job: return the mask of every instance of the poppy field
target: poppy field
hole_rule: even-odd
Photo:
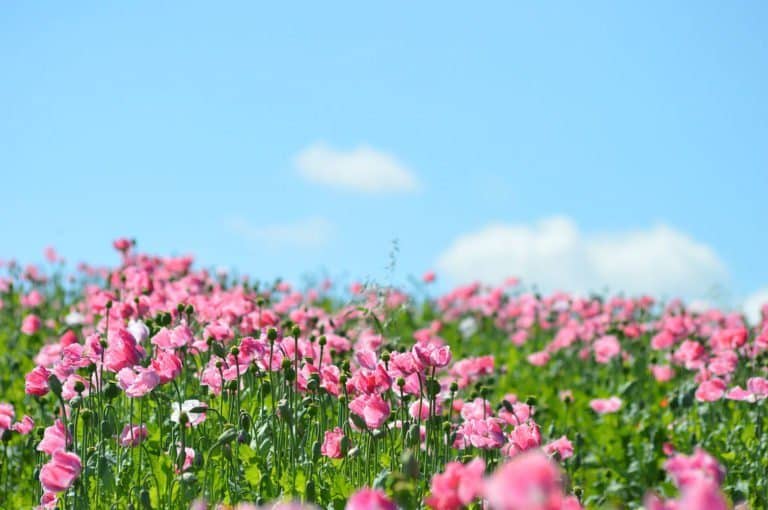
[[[0,265],[0,508],[230,509],[274,508],[575,510],[599,508],[669,510],[768,508],[768,424],[763,424],[768,394],[768,306],[761,324],[750,324],[737,312],[688,309],[682,301],[662,301],[650,296],[537,294],[512,278],[500,286],[471,284],[438,294],[432,272],[405,289],[366,283],[325,281],[301,288],[282,281],[262,281],[196,267],[191,257],[166,257],[143,254],[132,240],[117,239],[114,267],[68,266],[52,248],[46,250],[47,263],[36,266],[5,260]]]

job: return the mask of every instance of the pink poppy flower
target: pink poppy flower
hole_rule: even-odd
[[[412,402],[409,407],[409,415],[416,420],[420,419],[423,420],[427,420],[430,415],[430,402],[425,399],[419,399],[419,400]],[[440,415],[442,412],[442,405],[436,401],[434,409],[434,415]]]
[[[700,479],[682,488],[682,493],[677,510],[728,510],[729,506],[718,485],[710,481]]]
[[[118,384],[125,392],[127,396],[136,398],[141,397],[147,394],[160,384],[160,376],[152,369],[139,366],[134,368],[124,368],[119,371],[117,375]]]
[[[323,443],[321,447],[321,454],[330,458],[342,458],[343,454],[341,444],[344,434],[341,428],[337,427],[330,431],[325,431]]]
[[[672,379],[675,374],[674,370],[671,366],[667,365],[651,365],[650,369],[656,381],[663,383],[668,381]]]
[[[708,479],[719,485],[725,479],[725,471],[715,458],[700,447],[696,447],[692,455],[677,454],[671,457],[665,462],[664,467],[678,486],[683,487],[691,483],[696,480],[703,478]]]
[[[390,414],[390,409],[389,404],[385,401],[377,394],[361,395],[352,400],[348,406],[351,411],[362,418],[370,429],[379,429],[385,422]]]
[[[165,384],[173,380],[181,374],[182,368],[182,363],[180,358],[175,354],[171,352],[160,350],[158,350],[155,358],[151,362],[152,369],[156,372],[159,377],[160,384]]]
[[[110,334],[110,338],[104,356],[104,364],[110,371],[118,373],[121,369],[138,365],[145,354],[144,350],[136,341],[132,334],[126,330],[121,328]]]
[[[120,446],[127,447],[137,447],[147,437],[148,433],[147,429],[145,425],[136,425],[126,424],[121,433],[118,440]]]
[[[41,497],[39,509],[46,510],[52,510],[56,508],[58,504],[58,498],[56,493],[44,491]]]
[[[28,335],[32,335],[36,333],[42,326],[42,322],[39,317],[33,314],[29,314],[23,319],[21,327],[21,332]]]
[[[49,392],[48,381],[51,374],[44,366],[37,366],[25,376],[25,393],[30,395],[43,396]]]
[[[561,460],[565,460],[573,456],[574,450],[572,444],[564,434],[560,438],[550,442],[543,447],[544,452],[551,456],[557,453],[560,459]]]
[[[448,462],[443,473],[436,474],[432,477],[430,489],[431,495],[424,500],[427,505],[436,510],[457,510],[468,505],[476,498],[482,494],[484,483],[483,479],[485,468],[485,464],[482,458],[476,458],[467,464],[463,464],[459,462]]]
[[[123,237],[124,238],[118,238],[113,241],[113,247],[118,251],[122,252],[126,252],[130,249],[132,245],[132,241],[128,239]]]
[[[416,343],[411,350],[411,351],[416,359],[425,367],[441,368],[447,366],[451,360],[451,354],[449,346],[436,347],[434,344],[420,344]]]
[[[540,352],[535,352],[527,356],[527,360],[531,365],[538,366],[544,366],[549,362],[550,358],[550,354],[545,351],[538,351]]]
[[[7,403],[0,403],[0,434],[1,436],[3,431],[10,429],[15,418],[15,411],[12,405]]]
[[[498,468],[486,482],[485,489],[485,496],[493,510],[551,510],[560,509],[565,498],[562,492],[562,476],[557,466],[542,451],[534,451],[520,455]]]
[[[39,479],[45,491],[58,493],[69,489],[81,472],[82,467],[80,459],[76,454],[60,450],[53,452],[52,459],[42,467],[39,475]]]
[[[30,433],[34,428],[34,421],[30,416],[24,415],[21,422],[14,423],[11,429],[22,435],[26,435]]]
[[[612,413],[618,411],[621,407],[623,403],[621,399],[615,396],[613,396],[606,399],[594,399],[590,401],[589,405],[595,412],[599,414],[603,414]]]
[[[61,420],[57,419],[55,423],[44,430],[43,438],[37,447],[37,450],[47,453],[49,455],[53,455],[56,451],[65,450],[67,446],[71,443],[71,437],[69,433],[65,428]]]
[[[768,380],[764,378],[760,377],[752,377],[747,380],[747,389],[752,393],[759,399],[762,399],[768,397]]]
[[[386,495],[382,490],[377,489],[363,488],[354,493],[349,499],[346,506],[346,510],[397,510],[397,506]]]
[[[722,379],[714,378],[709,380],[702,382],[697,389],[695,393],[695,397],[698,401],[707,402],[713,402],[719,400],[725,394],[726,386]]]
[[[185,458],[184,456],[184,461],[180,470],[174,466],[174,470],[178,473],[179,472],[184,472],[188,470],[193,464],[196,458],[196,454],[195,450],[189,447],[185,447],[184,452]]]
[[[751,402],[752,403],[756,402],[756,396],[752,392],[745,390],[739,386],[735,386],[735,387],[729,390],[725,394],[725,398],[730,400]]]
[[[611,335],[602,337],[594,342],[593,346],[596,362],[603,364],[607,363],[621,352],[621,348],[619,342],[615,336]]]

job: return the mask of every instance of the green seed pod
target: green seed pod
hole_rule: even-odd
[[[267,332],[267,337],[271,344],[272,343],[277,339],[278,333],[277,335],[277,330],[274,328],[269,328]]]
[[[108,382],[104,388],[104,395],[107,399],[111,401],[119,395],[121,391],[119,387],[113,382]]]
[[[420,443],[420,429],[418,424],[414,424],[410,426],[407,432],[407,441],[410,443]]]
[[[237,437],[238,433],[234,427],[231,427],[222,432],[215,442],[212,448],[223,445],[227,444]]]
[[[319,374],[315,373],[314,373],[310,375],[309,380],[307,384],[308,389],[315,391],[319,388],[320,382],[320,378]]]
[[[85,389],[85,385],[82,381],[78,380],[74,383],[73,387],[76,393],[81,394],[82,394]]]
[[[228,460],[232,460],[232,450],[230,445],[229,444],[225,444],[224,446],[223,444],[222,450],[224,457]]]
[[[306,489],[306,497],[308,502],[312,502],[315,501],[316,496],[315,491],[315,484],[313,480],[309,480],[311,481],[307,482]]]
[[[250,429],[252,421],[249,414],[247,412],[243,411],[240,415],[240,426],[241,428],[246,430]]]
[[[111,421],[106,419],[102,421],[100,425],[101,429],[103,435],[108,437],[114,434],[114,428]]]
[[[402,472],[410,478],[414,479],[418,479],[420,475],[418,462],[415,456],[411,450],[404,450],[401,456],[402,468]]]
[[[62,385],[58,378],[54,375],[50,375],[48,379],[48,385],[50,390],[57,398],[61,397],[62,389]]]
[[[321,455],[321,446],[320,442],[316,440],[314,442],[312,446],[312,458],[314,462],[317,462]]]
[[[150,510],[152,509],[150,496],[149,492],[146,488],[142,488],[140,492],[139,497],[140,502],[145,510]]]
[[[93,421],[95,417],[95,414],[88,408],[86,408],[81,410],[80,414],[80,418],[83,420],[84,424],[88,424],[88,425],[92,424]]]

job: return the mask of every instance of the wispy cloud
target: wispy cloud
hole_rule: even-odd
[[[755,325],[759,324],[762,316],[762,311],[764,306],[768,306],[768,287],[759,290],[750,295],[744,300],[742,308],[744,313],[751,324]]]
[[[335,233],[335,227],[330,221],[322,217],[309,217],[290,223],[273,224],[256,226],[243,217],[235,217],[226,222],[229,230],[246,240],[270,246],[320,247],[328,243]]]
[[[348,151],[337,150],[323,143],[316,143],[305,148],[296,155],[294,162],[299,174],[308,181],[338,189],[367,193],[404,193],[416,191],[419,187],[419,183],[412,171],[390,154],[363,145]]]
[[[551,217],[532,224],[510,224],[496,223],[458,237],[439,257],[437,267],[455,281],[462,282],[473,280],[496,283],[510,276],[522,277],[528,284],[535,284],[544,290],[564,290],[584,292],[601,290],[609,286],[611,290],[632,293],[651,293],[659,296],[701,298],[710,296],[713,291],[728,283],[729,277],[724,264],[710,247],[669,226],[661,225],[652,228],[587,236],[580,232],[574,221],[566,217]]]

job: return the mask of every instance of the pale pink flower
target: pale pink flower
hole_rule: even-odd
[[[597,413],[602,414],[612,413],[618,411],[621,407],[623,402],[619,397],[613,396],[606,399],[595,399],[591,400],[589,404],[592,409]]]

